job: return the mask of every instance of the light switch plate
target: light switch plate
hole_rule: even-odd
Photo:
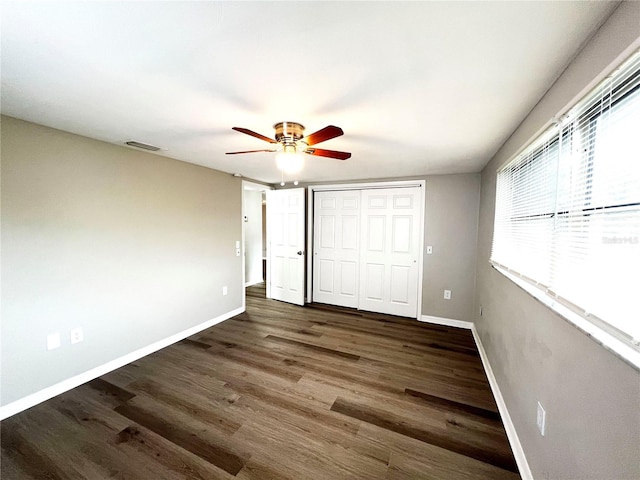
[[[50,333],[47,337],[47,350],[51,350],[59,348],[61,345],[61,340],[59,331],[51,334]]]
[[[536,422],[540,433],[543,437],[545,435],[546,425],[546,412],[542,406],[540,402],[537,402],[537,415]]]

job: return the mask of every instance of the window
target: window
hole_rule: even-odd
[[[545,294],[639,351],[640,342],[640,51],[633,56],[573,108],[558,122],[497,173],[495,225],[491,262],[542,290]]]

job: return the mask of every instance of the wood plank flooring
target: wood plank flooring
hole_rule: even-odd
[[[411,320],[320,305],[300,307],[265,299],[263,285],[247,289],[247,312],[1,422],[1,479],[246,479],[516,479],[520,477],[470,331],[430,325]]]

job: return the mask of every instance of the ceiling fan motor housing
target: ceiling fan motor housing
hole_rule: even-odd
[[[274,125],[275,133],[275,137],[276,141],[284,144],[289,143],[293,143],[303,138],[305,128],[302,124],[294,122],[281,122]]]

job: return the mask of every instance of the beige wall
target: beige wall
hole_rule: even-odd
[[[591,87],[601,72],[630,52],[630,45],[640,46],[640,2],[624,3],[589,43],[486,167],[482,174],[477,270],[476,323],[483,344],[534,476],[538,479],[578,479],[619,480],[640,478],[640,373],[544,306],[489,266],[495,202],[495,178],[497,168],[508,160],[555,115]],[[547,429],[544,438],[538,433],[536,425],[536,401],[541,401],[547,413]],[[483,316],[478,316],[477,309],[482,304]]]
[[[2,327],[2,406],[243,306],[242,258],[235,255],[235,242],[241,240],[241,181],[220,172],[59,131],[2,116],[1,194],[2,198]],[[61,332],[62,347],[47,352],[46,336],[53,332]],[[69,331],[79,325],[84,329],[84,342],[70,345]],[[222,287],[227,285],[228,295],[222,297]]]
[[[422,315],[467,321],[472,321],[474,304],[476,251],[480,189],[480,174],[457,174],[432,176],[426,177],[425,214],[425,246],[423,280]],[[452,291],[451,300],[445,300],[443,296],[445,288]],[[427,256],[426,249],[429,245],[433,247],[433,253]]]
[[[242,306],[242,257],[235,257],[235,241],[241,237],[241,181],[223,173],[70,134],[2,116],[2,406]],[[465,320],[472,315],[479,185],[479,174],[427,176],[425,244],[434,246],[434,255],[425,255],[422,314]],[[48,352],[45,347],[47,334],[61,332],[62,348]],[[85,341],[70,346],[69,331],[79,326],[84,329]],[[443,288],[452,289],[452,299],[446,302],[442,297]],[[229,286],[229,296],[221,297],[222,285]]]

